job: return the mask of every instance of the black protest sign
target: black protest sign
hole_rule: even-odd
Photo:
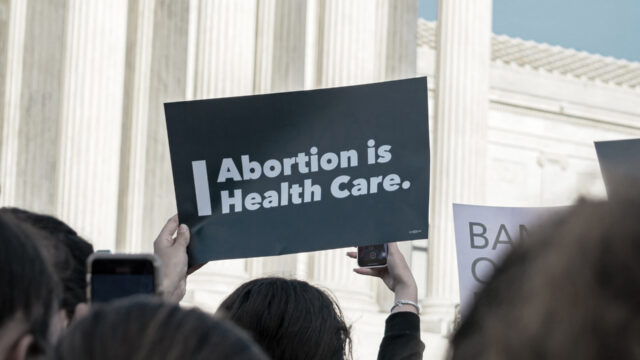
[[[179,219],[191,228],[191,241],[188,251],[190,265],[200,264],[209,260],[266,256],[424,238],[428,232],[429,160],[427,94],[426,77],[365,85],[262,95],[169,103],[165,104],[166,118]]]
[[[640,139],[631,139],[629,140],[605,141],[595,142],[595,146],[601,170],[609,198],[612,199],[619,199],[624,198],[630,195],[638,195],[640,192]]]

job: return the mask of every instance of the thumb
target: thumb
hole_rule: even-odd
[[[388,254],[388,262],[392,263],[393,265],[391,266],[397,266],[404,257],[397,243],[395,242],[393,243],[389,243],[387,244]]]
[[[179,227],[177,234],[176,243],[186,248],[189,245],[190,241],[190,232],[188,226],[182,223]]]
[[[155,244],[165,247],[173,245],[173,235],[178,228],[179,223],[178,220],[178,215],[176,214],[169,219],[162,229],[160,233],[156,239]]]

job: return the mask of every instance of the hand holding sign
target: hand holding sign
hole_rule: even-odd
[[[154,252],[160,259],[162,263],[162,293],[165,300],[176,303],[182,300],[186,292],[186,280],[188,259],[186,250],[190,241],[189,229],[185,224],[179,225],[178,217],[175,215],[169,219],[154,242]]]

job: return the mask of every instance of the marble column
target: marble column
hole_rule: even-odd
[[[256,36],[256,30],[257,0],[200,0],[193,3],[197,6],[197,29],[195,45],[196,49],[195,69],[193,82],[195,98],[210,98],[253,94]]]
[[[8,53],[8,47],[10,19],[10,0],[0,0],[0,114],[3,114],[0,118],[0,130],[1,132],[4,115],[4,107],[5,81],[7,68],[6,68]]]
[[[308,49],[315,58],[313,72],[307,72],[313,78],[307,83],[313,88],[321,88],[359,84],[382,80],[379,72],[375,70],[380,61],[380,35],[387,29],[379,29],[380,23],[378,15],[380,2],[363,0],[344,1],[336,0],[319,0],[311,10],[315,12],[317,27],[314,48]],[[310,263],[310,275],[313,282],[329,289],[334,293],[342,308],[348,311],[373,312],[377,310],[374,282],[370,278],[359,276],[353,273],[352,268],[356,266],[355,261],[346,257],[345,252],[350,249],[337,249],[313,253]]]
[[[185,100],[186,89],[189,17],[189,1],[145,0],[129,2],[129,15],[124,106],[118,221],[118,249],[126,251],[151,251],[153,240],[169,216],[176,214],[176,208],[165,122],[163,102]]]
[[[56,172],[58,143],[57,139],[59,122],[62,62],[60,50],[64,45],[64,18],[65,4],[64,0],[11,2],[7,38],[7,67],[2,69],[7,71],[4,108],[4,127],[2,145],[3,160],[2,161],[0,197],[3,205],[12,205],[43,213],[55,213],[56,182],[50,179]]]
[[[255,93],[263,93],[302,90],[304,86],[306,12],[307,10],[306,1],[296,0],[259,0],[258,4],[255,58]]]
[[[151,239],[143,240],[143,230],[144,208],[147,169],[146,162],[147,141],[149,124],[149,100],[152,55],[154,34],[154,18],[155,0],[141,0],[128,3],[127,46],[125,69],[125,79],[123,105],[123,124],[120,169],[119,201],[118,210],[117,243],[118,250],[133,252],[148,251]]]
[[[490,66],[492,5],[492,0],[441,0],[439,6],[436,100],[436,114],[432,130],[432,168],[428,273],[427,300],[424,307],[424,317],[427,329],[442,333],[450,331],[459,297],[455,245],[453,227],[452,203],[482,203],[486,190],[485,178],[489,77]]]
[[[409,0],[380,0],[376,1],[360,0],[347,1],[335,0],[320,0],[308,7],[315,14],[307,18],[317,18],[316,29],[311,31],[308,40],[314,42],[313,46],[307,46],[308,56],[315,56],[315,61],[306,62],[313,67],[313,71],[307,71],[307,87],[326,87],[352,85],[415,76],[416,66],[416,34],[417,2]],[[340,300],[342,306],[353,313],[358,312],[374,312],[379,310],[376,293],[379,289],[379,282],[373,279],[357,275],[351,269],[356,266],[355,261],[347,258],[344,253],[349,249],[341,249],[314,253],[310,262],[311,276],[313,281],[330,288]]]
[[[257,94],[300,90],[304,89],[305,69],[305,44],[307,0],[258,0],[255,58],[254,92]],[[305,278],[307,271],[307,262],[308,254],[303,253],[280,256],[249,259],[249,265],[251,277],[266,276],[279,276]]]
[[[94,1],[70,0],[66,4],[66,34],[63,63],[63,82],[59,142],[59,154],[57,180],[57,214],[91,241],[96,249],[114,249],[116,244],[116,231],[120,150],[121,141],[125,54],[126,46],[127,0]]]
[[[307,51],[316,57],[316,61],[309,64],[313,66],[313,70],[306,75],[313,78],[314,87],[341,86],[411,77],[416,75],[416,58],[417,0],[378,0],[374,1],[364,0],[343,1],[335,0],[318,0],[309,9],[314,12],[313,17],[317,18],[316,31],[310,29],[309,33],[316,36],[308,40],[316,43]]]
[[[188,66],[187,93],[189,97],[201,99],[245,95],[254,93],[254,84],[257,12],[258,4],[257,0],[191,0],[191,20],[196,23],[191,25],[189,44],[193,48],[189,49],[190,58]],[[190,277],[188,297],[184,300],[190,303],[203,306],[210,310],[215,310],[220,301],[240,284],[249,278],[247,259],[212,261]]]
[[[418,2],[410,0],[396,1],[391,0],[385,2],[386,10],[385,18],[388,30],[384,33],[384,80],[392,80],[417,76],[417,28]]]
[[[356,0],[349,1],[331,0],[319,0],[317,6],[318,26],[315,50],[316,61],[314,73],[308,75],[314,77],[313,86],[318,88],[359,84],[381,80],[380,73],[376,68],[381,62],[383,47],[380,35],[387,31],[382,22],[380,14],[382,1]]]
[[[16,171],[18,158],[18,150],[20,110],[20,98],[22,85],[24,42],[26,28],[27,6],[27,1],[3,1],[3,8],[6,18],[4,18],[2,24],[4,32],[0,34],[3,44],[3,53],[2,84],[2,112],[0,154],[0,206],[15,205],[15,197],[17,177]]]

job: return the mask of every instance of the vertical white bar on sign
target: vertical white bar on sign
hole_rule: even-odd
[[[198,213],[198,216],[207,216],[212,215],[210,196],[206,162],[205,160],[200,160],[198,161],[192,161],[192,165],[196,197]]]

